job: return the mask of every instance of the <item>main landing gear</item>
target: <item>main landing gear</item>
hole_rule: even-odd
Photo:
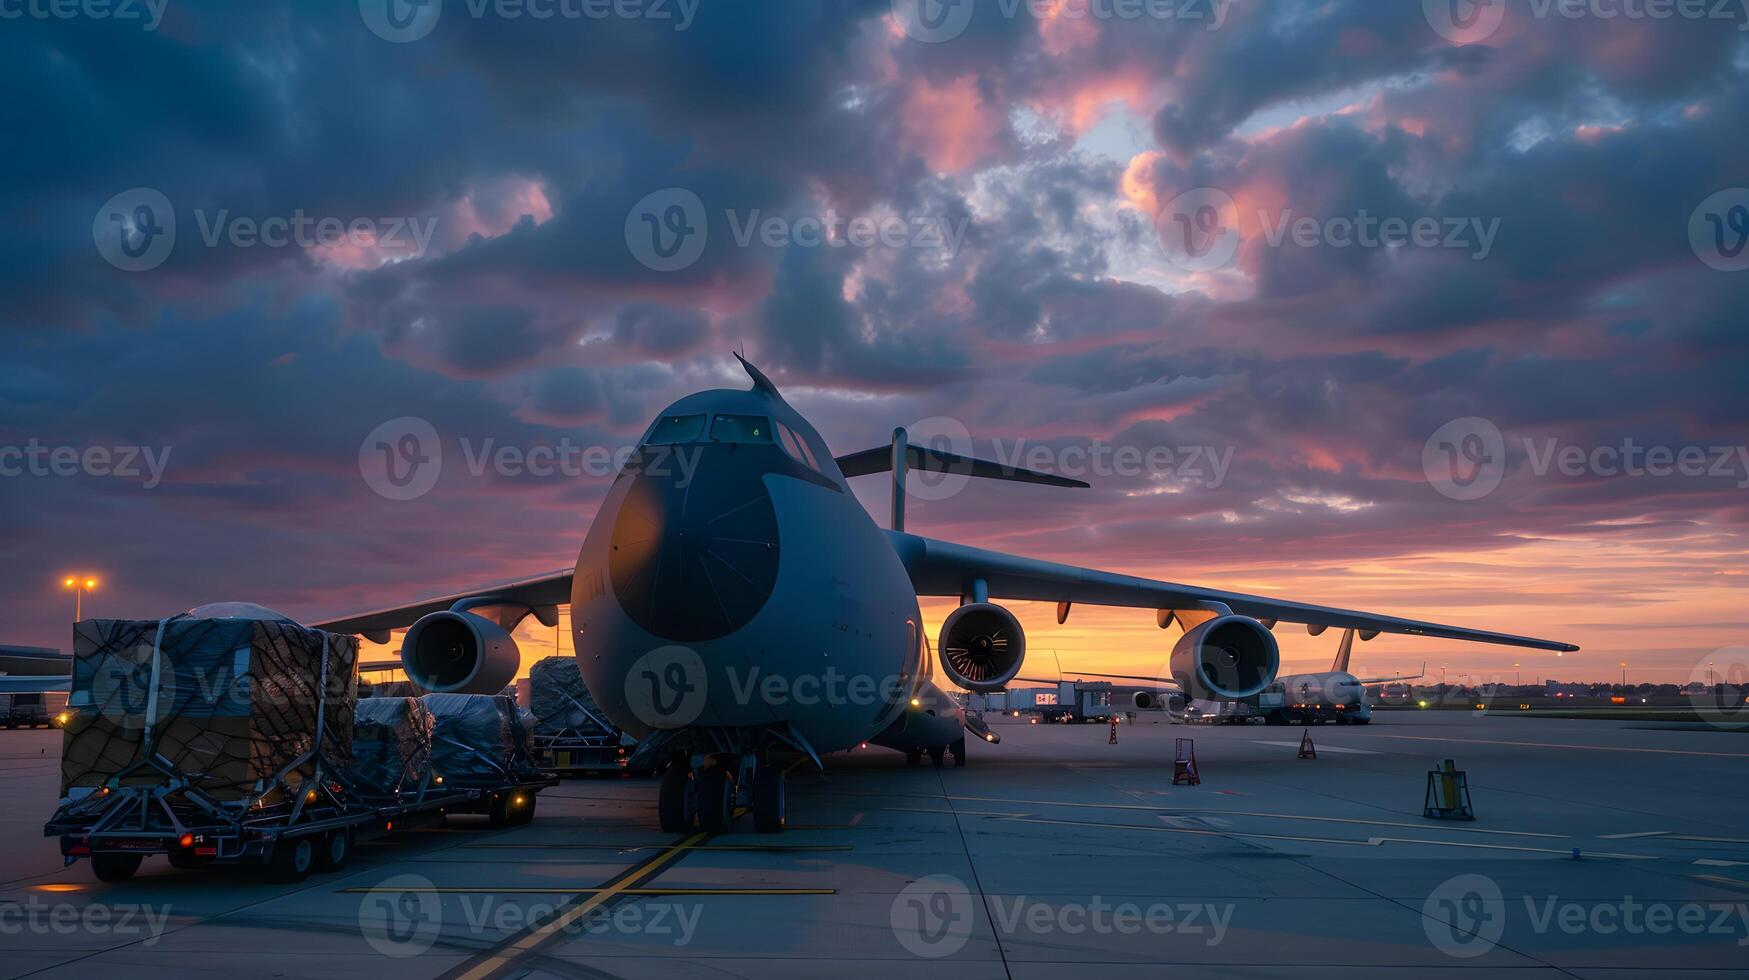
[[[696,830],[712,834],[730,833],[741,808],[751,811],[756,833],[777,834],[785,830],[786,778],[764,755],[751,755],[679,756],[670,762],[660,779],[658,807],[660,827],[665,833],[688,834]]]
[[[905,751],[907,767],[919,767],[926,754],[935,768],[942,768],[946,754],[952,753],[955,767],[964,767],[967,763],[965,747],[965,740],[962,736],[950,745],[933,747],[926,749],[909,749]]]

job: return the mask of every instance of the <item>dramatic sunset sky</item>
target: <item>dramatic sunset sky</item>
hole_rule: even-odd
[[[966,430],[983,456],[1023,439],[1052,453],[1092,445],[1230,451],[1229,470],[1091,473],[1091,491],[985,484],[910,507],[913,532],[1122,572],[1558,639],[1585,647],[1565,656],[1385,636],[1358,649],[1357,670],[1460,675],[1583,678],[1688,681],[1697,665],[1742,663],[1748,638],[1749,271],[1735,271],[1749,184],[1749,37],[1743,20],[1543,17],[1514,1],[1493,29],[1436,30],[1438,4],[1400,0],[1195,0],[1168,17],[1095,17],[1085,5],[965,0],[934,30],[888,0],[672,0],[635,18],[515,18],[450,0],[420,38],[385,39],[379,0],[168,0],[160,23],[25,18],[0,22],[0,210],[1,447],[141,447],[171,452],[160,480],[33,470],[1,452],[0,642],[68,647],[69,573],[100,575],[87,615],[150,617],[221,599],[251,599],[309,619],[561,568],[573,561],[608,477],[469,472],[470,447],[627,446],[671,400],[702,387],[747,386],[731,350],[762,366],[840,454],[883,444],[896,424]],[[1170,640],[1144,611],[1081,610],[1062,628],[1044,605],[1019,607],[1040,670],[1159,670]],[[1487,249],[1271,240],[1287,214],[1325,221],[1366,215],[1494,228]],[[445,455],[436,487],[412,500],[390,500],[367,481],[360,448],[385,421],[427,420]],[[1504,475],[1493,492],[1461,500],[1430,482],[1423,451],[1442,426],[1484,418],[1504,438]],[[840,247],[735,234],[750,221],[827,214],[964,230],[956,250],[909,240]],[[368,241],[271,247],[207,229],[299,215],[431,227],[426,248]],[[132,212],[140,188],[163,195],[178,225],[172,252],[143,272],[118,268],[100,247],[112,210]],[[1716,473],[1639,476],[1537,465],[1545,447],[1616,448],[1700,448]],[[636,248],[640,202],[690,200],[710,223],[702,255],[670,272]],[[1213,269],[1171,251],[1182,195],[1206,188],[1232,201],[1238,251]],[[1336,640],[1282,628],[1288,668],[1326,665]],[[885,521],[886,485],[868,477],[863,502]],[[553,630],[527,632],[529,659],[551,650]],[[1722,237],[1708,249],[1708,200]]]

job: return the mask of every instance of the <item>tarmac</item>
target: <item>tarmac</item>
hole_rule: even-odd
[[[1700,725],[1480,717],[1463,712],[1380,711],[1371,726],[1191,727],[1153,721],[1121,726],[1113,746],[1105,726],[999,724],[1003,745],[973,744],[969,767],[906,769],[902,756],[874,748],[829,758],[825,772],[798,770],[790,777],[786,834],[673,837],[657,831],[652,779],[574,778],[542,794],[534,823],[497,831],[466,820],[361,846],[347,869],[290,886],[268,885],[243,869],[176,871],[154,858],[127,884],[97,884],[84,862],[64,869],[55,841],[40,835],[57,793],[58,732],[0,732],[0,977],[607,977],[1053,977],[1074,976],[1275,977],[1385,977],[1471,969],[1497,976],[1647,977],[1749,974],[1749,734]],[[1448,757],[1467,773],[1475,821],[1424,818],[1427,770]],[[1174,738],[1193,737],[1201,785],[1172,785]],[[1298,759],[1300,737],[1309,731],[1317,758]]]

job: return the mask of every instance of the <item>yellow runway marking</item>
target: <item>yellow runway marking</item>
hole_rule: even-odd
[[[1398,735],[1379,735],[1374,737],[1408,740],[1560,749],[1587,751],[1606,751],[1749,759],[1749,753],[1715,752],[1635,747],[1567,744],[1483,739],[1470,739]]]
[[[677,858],[706,838],[707,834],[697,833],[680,842],[614,884],[594,891],[589,898],[568,908],[546,924],[533,930],[515,942],[497,951],[461,975],[459,980],[483,980],[543,943],[548,937],[571,925],[608,901],[654,877],[665,869],[671,859]]]

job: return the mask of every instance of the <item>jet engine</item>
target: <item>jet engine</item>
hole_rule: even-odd
[[[1144,691],[1134,691],[1131,698],[1133,710],[1146,711],[1157,709],[1160,705],[1160,698],[1152,692]]]
[[[1279,669],[1279,649],[1273,634],[1257,620],[1242,616],[1230,615],[1213,619],[1186,632],[1173,648],[1170,661],[1172,673],[1188,697],[1201,700],[1236,701],[1259,694],[1273,682]]]
[[[1025,648],[1024,632],[1018,620],[1005,608],[988,602],[964,604],[950,613],[943,624],[939,638],[940,661],[944,670],[953,681],[967,690],[980,693],[1003,689],[1018,673],[1024,660]]]
[[[498,694],[513,679],[520,662],[519,649],[510,634],[497,623],[469,612],[443,611],[429,614],[417,621],[405,636],[401,653],[402,663],[408,677],[420,687],[435,693]]]

